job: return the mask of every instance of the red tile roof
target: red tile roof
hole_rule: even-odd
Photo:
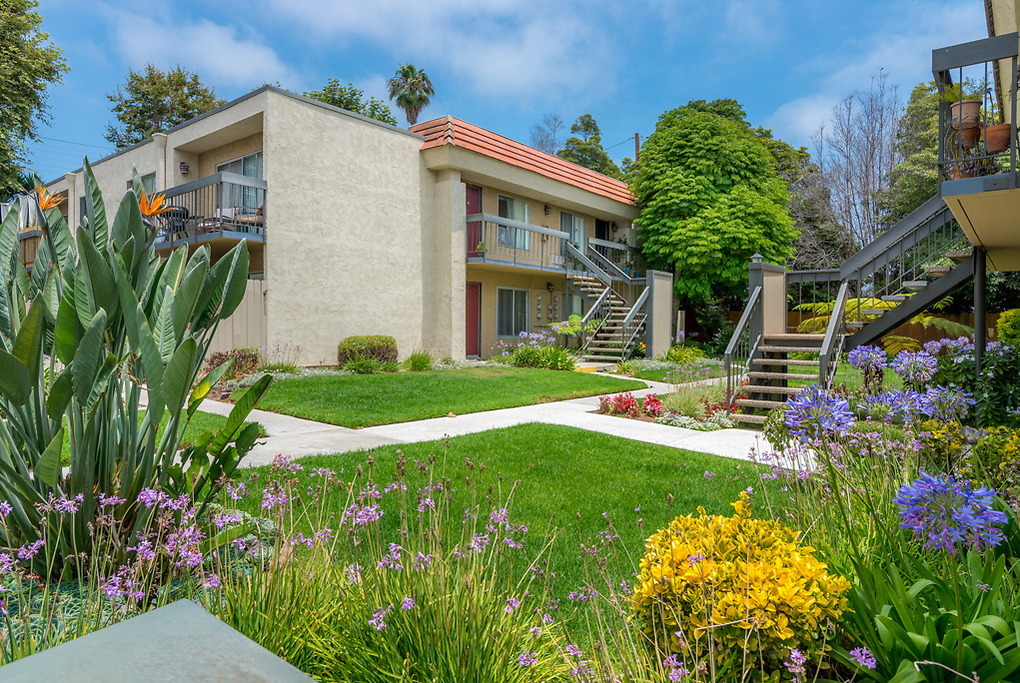
[[[425,137],[422,150],[449,144],[469,150],[612,199],[630,205],[635,205],[635,201],[626,183],[603,175],[453,117],[447,116],[415,125],[409,130]]]

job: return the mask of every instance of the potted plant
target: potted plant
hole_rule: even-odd
[[[475,251],[478,256],[484,257],[487,249],[484,241],[482,241],[477,244]]]
[[[966,149],[972,148],[976,145],[980,135],[979,123],[981,118],[982,92],[972,87],[966,89],[963,84],[955,84],[944,89],[942,93],[943,100],[950,103],[951,125],[952,129],[959,131],[959,144]]]
[[[1004,123],[985,127],[982,132],[985,142],[986,150],[988,154],[996,154],[1004,151],[1009,147],[1012,133],[1012,125],[1008,123]]]

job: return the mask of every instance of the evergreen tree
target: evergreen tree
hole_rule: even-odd
[[[567,139],[557,154],[561,158],[584,167],[614,178],[622,179],[622,174],[619,168],[602,147],[601,133],[596,121],[590,114],[584,114],[577,119],[569,130],[574,136]]]
[[[321,90],[303,93],[307,97],[393,125],[399,124],[392,112],[385,102],[373,97],[366,98],[363,91],[351,83],[344,85],[336,78],[330,78]]]

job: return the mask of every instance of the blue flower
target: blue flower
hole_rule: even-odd
[[[801,436],[803,440],[821,437],[826,434],[835,433],[840,434],[845,433],[853,422],[853,416],[845,399],[827,393],[818,384],[809,387],[787,401],[784,422],[792,434]]]
[[[881,420],[890,423],[903,423],[912,421],[921,413],[924,402],[924,396],[912,390],[895,390],[884,393],[865,397],[860,404],[870,419]]]
[[[929,388],[922,398],[920,409],[923,413],[934,419],[942,421],[954,421],[961,422],[966,418],[970,407],[976,404],[971,394],[955,387],[947,387],[937,386]]]
[[[936,371],[937,365],[936,358],[926,351],[922,350],[917,352],[901,351],[893,360],[890,367],[907,382],[920,383],[931,381]]]
[[[861,346],[851,350],[848,354],[848,362],[854,368],[862,372],[875,371],[883,369],[887,366],[888,359],[885,351],[876,346]]]
[[[901,528],[912,530],[915,535],[924,540],[924,546],[930,548],[941,548],[952,554],[961,546],[977,550],[997,545],[1004,540],[1003,532],[996,526],[1007,523],[1006,513],[993,509],[994,490],[983,487],[974,489],[969,482],[957,482],[952,475],[932,476],[922,471],[914,482],[901,487],[894,501],[900,509]]]

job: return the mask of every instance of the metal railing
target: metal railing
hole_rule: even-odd
[[[172,188],[162,193],[165,197],[164,205],[172,208],[158,217],[157,230],[157,242],[169,243],[181,240],[194,239],[207,234],[227,232],[240,233],[244,236],[261,237],[265,234],[265,204],[267,185],[265,180],[248,177],[233,173],[219,172],[192,182]]]
[[[607,284],[605,289],[592,305],[583,317],[581,323],[581,340],[579,352],[583,357],[591,343],[606,324],[612,311],[612,302],[613,292],[611,287]],[[598,321],[596,325],[590,332],[585,328],[594,321]]]
[[[819,354],[819,383],[827,390],[831,385],[839,364],[839,359],[846,336],[845,319],[848,296],[848,281],[841,282],[825,332]]]
[[[742,315],[735,328],[723,357],[726,380],[726,408],[732,410],[736,390],[748,368],[750,362],[757,350],[762,338],[761,316],[762,312],[761,295],[762,289],[759,285],[751,292]],[[739,377],[734,370],[739,369]]]
[[[467,215],[467,258],[547,269],[566,271],[565,245],[569,236],[566,232],[528,224],[488,214],[479,213]]]
[[[650,288],[646,285],[642,292],[636,299],[634,304],[630,309],[622,324],[621,338],[623,339],[623,356],[628,357],[631,349],[636,340],[637,336],[643,327],[647,318],[647,314],[645,308],[650,292]]]
[[[586,239],[589,256],[593,252],[598,255],[599,259],[612,265],[620,271],[621,277],[642,277],[645,271],[643,259],[640,249],[631,245],[590,237]]]
[[[1010,188],[1017,187],[1015,175],[1017,168],[1017,133],[1016,122],[1018,49],[1018,33],[1013,33],[934,50],[932,54],[932,70],[939,92],[938,168],[940,182],[1009,173],[1011,177],[1001,185]]]

